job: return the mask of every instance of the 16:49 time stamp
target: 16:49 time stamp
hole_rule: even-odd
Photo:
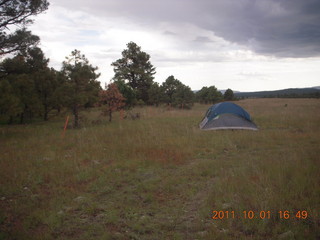
[[[275,212],[269,211],[251,211],[253,210],[239,212],[231,211],[223,211],[213,210],[212,213],[212,219],[218,220],[227,219],[269,219],[275,217],[286,220],[289,219],[307,219],[308,217],[308,212],[305,210],[294,211],[284,210],[279,211]]]

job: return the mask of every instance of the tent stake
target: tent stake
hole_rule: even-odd
[[[62,137],[66,136],[65,135],[66,130],[68,125],[69,117],[70,116],[67,116],[66,121],[64,127],[63,134],[62,132]]]

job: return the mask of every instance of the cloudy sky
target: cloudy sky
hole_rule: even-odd
[[[100,81],[104,84],[109,82],[114,73],[110,64],[121,57],[121,53],[132,40],[151,56],[151,62],[156,68],[155,81],[162,83],[171,74],[194,90],[214,85],[219,89],[229,88],[242,91],[270,90],[299,87],[311,87],[320,85],[320,0],[314,0],[126,0],[49,0],[50,6],[46,13],[36,17],[35,22],[29,29],[41,38],[41,47],[50,61],[51,66],[60,71],[62,61],[75,49],[80,50],[94,66],[98,66],[101,73]]]

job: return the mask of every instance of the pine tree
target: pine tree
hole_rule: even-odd
[[[179,86],[184,85],[177,79],[175,79],[175,77],[171,75],[166,80],[161,86],[161,88],[164,94],[164,101],[168,104],[172,104],[174,101],[173,96],[176,92]]]
[[[41,101],[42,107],[42,111],[41,115],[46,122],[48,119],[48,115],[55,107],[55,101],[54,97],[55,92],[58,87],[58,83],[56,77],[56,70],[48,68],[49,59],[45,58],[44,54],[40,48],[36,47],[28,49],[26,56],[26,62],[28,66],[31,76],[35,83],[35,89],[38,95],[39,100]]]
[[[13,122],[14,118],[18,116],[20,123],[24,123],[26,118],[30,120],[34,117],[34,115],[41,112],[41,103],[39,100],[34,79],[32,70],[26,60],[26,56],[19,54],[13,58],[9,59],[5,59],[1,64],[1,76],[0,81],[3,88],[9,90],[6,94],[6,98],[11,99],[8,104],[14,103],[12,107],[13,107],[14,111],[6,111],[0,110],[7,116],[3,116],[6,118],[10,118],[9,122]],[[4,109],[8,106],[0,106]],[[4,96],[0,96],[1,100]]]
[[[93,102],[97,101],[99,92],[101,90],[100,83],[97,79],[100,75],[96,73],[97,67],[93,67],[86,58],[84,54],[83,56],[78,50],[74,50],[68,58],[63,62],[62,73],[65,78],[65,82],[63,88],[60,90],[64,91],[64,100],[66,105],[71,109],[74,116],[74,127],[77,128],[79,127],[79,114],[80,108],[85,106],[87,104],[93,104]]]
[[[150,88],[148,92],[149,96],[149,100],[148,104],[152,105],[156,105],[158,108],[158,106],[164,99],[165,98],[162,89],[157,82],[154,82]]]
[[[209,87],[204,87],[199,91],[196,93],[196,97],[198,102],[206,104],[210,103],[213,104],[222,100],[222,95],[220,91],[219,92],[215,86],[211,86]]]
[[[224,100],[225,100],[229,101],[234,100],[234,94],[232,90],[231,89],[227,89],[224,94]]]
[[[124,81],[130,85],[137,93],[137,100],[141,100],[147,103],[149,98],[148,91],[152,85],[154,77],[153,76],[155,73],[155,69],[150,61],[150,57],[147,53],[143,52],[139,46],[135,42],[131,42],[127,44],[127,48],[122,53],[122,58],[112,63],[115,72],[114,79],[116,81]]]
[[[176,91],[173,95],[173,106],[184,109],[190,109],[192,106],[194,102],[194,94],[190,87],[186,86],[182,84],[177,87]]]
[[[125,108],[129,109],[136,105],[137,101],[137,96],[136,92],[132,87],[127,84],[122,80],[117,80],[117,81],[112,82],[116,84],[120,92],[126,100],[125,101]]]
[[[43,12],[48,8],[49,4],[47,0],[0,0],[0,55],[11,53],[19,51],[25,51],[28,47],[37,45],[40,40],[38,36],[32,35],[32,33],[25,28],[29,24],[33,22],[29,17],[35,16]],[[11,27],[18,29],[14,33]]]

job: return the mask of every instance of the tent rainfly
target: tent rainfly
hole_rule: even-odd
[[[241,107],[236,104],[229,102],[223,102],[211,106],[208,110],[203,120],[199,125],[200,129],[205,130],[231,129],[241,129],[254,130],[258,130],[257,126],[253,123],[250,116],[248,112],[247,112]]]

